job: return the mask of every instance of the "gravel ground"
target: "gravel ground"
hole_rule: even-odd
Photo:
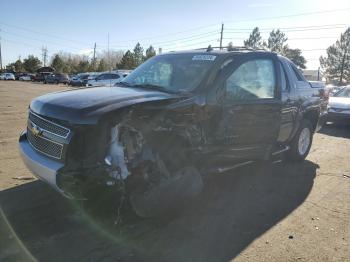
[[[26,122],[27,106],[32,98],[44,93],[66,89],[68,87],[33,83],[0,81],[0,208],[0,261],[206,261],[350,261],[350,127],[328,125],[315,135],[310,155],[303,164],[289,164],[283,161],[269,164],[257,164],[245,167],[227,174],[209,178],[202,194],[179,214],[160,219],[144,220],[135,217],[126,207],[123,211],[123,223],[115,226],[116,210],[113,206],[113,202],[103,197],[94,203],[78,203],[67,201],[40,181],[13,179],[17,177],[31,178],[31,174],[26,169],[21,161],[17,147],[17,142],[20,131],[25,128]]]

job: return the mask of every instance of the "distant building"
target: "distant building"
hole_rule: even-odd
[[[322,81],[323,79],[323,75],[322,75],[320,70],[319,69],[317,70],[302,70],[303,72],[303,74],[308,81]]]

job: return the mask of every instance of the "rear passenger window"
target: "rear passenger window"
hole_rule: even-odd
[[[281,62],[278,64],[280,64],[281,80],[281,87],[282,91],[288,91],[289,88],[288,87],[287,79],[285,71]]]
[[[119,77],[120,76],[116,74],[112,74],[111,77],[111,79],[118,79]]]
[[[245,62],[236,69],[226,81],[226,94],[228,100],[241,101],[259,99],[265,99],[274,97],[275,84],[275,73],[273,61],[269,59],[258,59]]]
[[[295,75],[297,80],[300,81],[306,81],[301,72],[292,64],[290,64],[290,66],[292,69]]]

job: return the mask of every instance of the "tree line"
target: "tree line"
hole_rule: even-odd
[[[156,51],[152,45],[144,51],[143,47],[138,42],[132,51],[128,50],[124,53],[121,51],[103,51],[94,59],[89,59],[89,57],[84,55],[77,55],[61,52],[53,55],[50,64],[57,72],[73,74],[84,72],[101,72],[116,69],[133,69],[151,57],[156,55]],[[16,61],[7,65],[6,68],[18,72],[23,72],[34,73],[42,66],[42,62],[37,57],[30,55],[22,61],[20,58]]]
[[[86,56],[76,55],[61,52],[53,55],[50,65],[55,68],[57,72],[72,73],[76,73],[92,71],[106,71],[112,69],[133,69],[151,57],[156,55],[156,51],[152,45],[144,51],[143,47],[138,42],[132,50],[128,50],[124,53],[121,51],[104,51],[97,56],[96,59],[90,59]],[[328,80],[332,80],[340,84],[350,83],[350,26],[334,44],[327,48],[327,55],[319,58],[322,73]],[[305,69],[306,59],[302,54],[302,50],[297,48],[293,49],[287,44],[288,38],[280,29],[270,31],[267,41],[263,41],[258,27],[255,27],[247,39],[243,43],[245,47],[255,49],[263,49],[278,53],[288,58],[296,64],[300,69]],[[26,72],[35,73],[37,69],[41,66],[41,61],[33,55],[30,55],[23,60],[19,59],[13,63],[10,63],[7,67],[19,72]],[[234,50],[233,44],[231,41],[228,46],[228,50]]]

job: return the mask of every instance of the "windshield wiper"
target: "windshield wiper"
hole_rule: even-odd
[[[129,87],[133,87],[133,85],[127,82],[123,81],[117,83],[113,86],[118,86],[121,85],[119,86]]]
[[[168,89],[162,86],[151,84],[135,84],[137,85],[132,85],[132,87],[136,87],[140,88],[149,89],[165,92],[170,93],[177,93],[171,90],[168,90]]]

